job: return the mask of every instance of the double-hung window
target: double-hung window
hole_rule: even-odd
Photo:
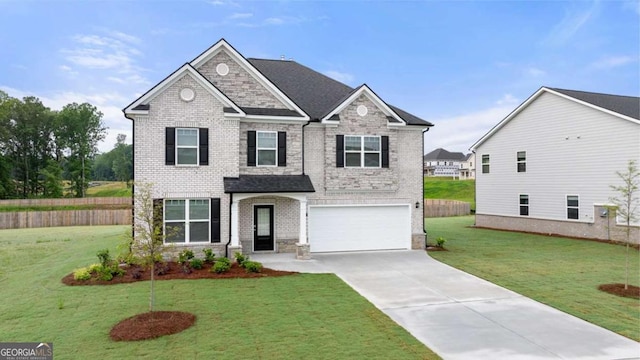
[[[483,154],[482,157],[482,173],[490,173],[490,155],[488,154]]]
[[[345,157],[345,167],[381,167],[381,145],[379,136],[357,136],[345,135],[344,139],[345,143],[345,147],[344,151]]]
[[[520,151],[518,152],[517,153],[517,172],[526,172],[526,151]]]
[[[529,195],[525,194],[520,194],[519,197],[519,214],[522,216],[528,216],[529,214]]]
[[[198,165],[198,128],[176,128],[176,157],[178,165]]]
[[[567,207],[567,218],[570,219],[579,219],[579,196],[575,195],[567,195],[566,199]]]
[[[257,150],[257,166],[276,166],[277,152],[277,132],[271,131],[258,131],[256,144]]]
[[[165,130],[165,165],[208,165],[209,152],[208,141],[208,128],[181,128],[167,127]]]
[[[209,242],[211,233],[210,228],[210,199],[166,199],[164,205],[164,232],[166,235],[165,242],[170,243],[188,243]]]

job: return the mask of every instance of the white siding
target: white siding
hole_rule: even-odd
[[[536,218],[566,220],[566,195],[580,195],[579,219],[574,221],[593,222],[593,204],[607,203],[613,194],[608,186],[619,182],[616,171],[625,171],[628,160],[640,161],[640,125],[546,92],[531,103],[476,149],[477,160],[481,162],[482,154],[490,154],[490,174],[482,174],[482,164],[478,163],[476,178],[477,214],[519,216],[518,194],[529,194],[529,218]],[[517,151],[526,151],[526,173],[518,173],[516,163]]]

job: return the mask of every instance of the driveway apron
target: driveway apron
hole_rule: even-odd
[[[294,260],[290,254],[254,255],[252,259],[263,262],[268,268],[316,273],[334,273],[419,340],[445,359],[640,359],[640,347],[639,343],[471,275],[434,260],[423,251],[383,251],[377,252],[314,254],[312,260]]]

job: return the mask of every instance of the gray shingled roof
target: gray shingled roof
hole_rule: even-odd
[[[317,121],[326,115],[349,96],[355,89],[291,60],[271,60],[251,58],[247,60],[310,116],[312,120]],[[398,115],[410,125],[434,126],[434,125],[407,112],[389,105]]]
[[[225,177],[223,181],[225,193],[271,193],[294,192],[316,192],[310,179],[307,175],[241,175],[236,178]]]
[[[550,89],[571,97],[617,113],[631,117],[640,120],[640,97],[625,96],[579,91],[554,88],[548,88]]]
[[[466,155],[460,152],[450,152],[442,148],[438,148],[430,152],[424,156],[424,160],[430,161],[437,160],[442,160],[463,161],[466,159]]]

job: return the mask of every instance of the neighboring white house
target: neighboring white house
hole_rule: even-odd
[[[438,148],[424,155],[424,172],[426,176],[445,177],[458,177],[461,163],[465,160],[466,156],[460,152],[450,152],[442,148]]]
[[[470,179],[475,179],[476,175],[476,168],[475,153],[468,153],[465,158],[460,164],[459,175],[459,179],[463,180]]]
[[[247,59],[222,39],[194,59],[180,67],[124,109],[125,116],[133,121],[134,181],[153,183],[154,208],[161,216],[156,226],[176,229],[164,240],[179,247],[210,248],[223,255],[241,251],[295,252],[301,258],[308,258],[310,252],[424,248],[422,155],[423,131],[433,124],[385,103],[366,84],[352,88],[293,61],[281,60]]]
[[[605,205],[610,204],[610,198],[615,195],[609,185],[622,185],[615,171],[624,171],[629,160],[640,162],[640,98],[542,87],[472,146],[479,162],[476,180],[476,226],[587,238],[623,240],[622,226],[615,226],[616,220],[608,218]],[[636,225],[632,230],[632,238],[635,243],[640,241],[640,229]]]

